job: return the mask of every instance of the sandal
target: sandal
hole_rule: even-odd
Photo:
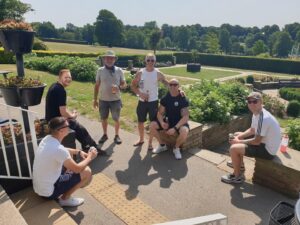
[[[140,146],[144,144],[144,141],[140,141],[136,142],[133,146],[135,147]]]

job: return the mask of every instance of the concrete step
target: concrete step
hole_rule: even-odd
[[[16,208],[10,198],[0,184],[0,224],[7,225],[27,225],[26,221],[24,219],[20,213]]]
[[[71,216],[63,210],[56,201],[52,201],[44,199],[40,197],[35,194],[32,188],[27,188],[10,196],[15,206],[19,211],[27,223],[29,225],[53,225],[51,224],[60,225],[76,225],[77,223],[73,220]]]

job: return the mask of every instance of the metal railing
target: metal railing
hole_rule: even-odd
[[[33,155],[37,149],[38,145],[36,135],[34,121],[37,117],[37,113],[32,111],[27,110],[17,107],[15,107],[0,103],[0,140],[0,154],[2,154],[6,172],[4,175],[2,170],[0,173],[0,178],[13,179],[32,179],[32,163],[30,159],[29,148],[33,148]],[[16,124],[21,124],[22,136],[23,140],[22,144],[24,147],[20,148],[16,138],[15,129]],[[23,111],[27,112],[29,124],[29,133],[31,137],[30,141],[27,140],[25,129],[25,126],[22,114]],[[10,144],[5,144],[4,136],[11,135],[12,143]],[[27,164],[28,172],[25,176],[26,171],[21,170],[25,168],[21,166],[21,164],[25,165]],[[18,175],[14,175],[11,170],[16,166]],[[11,160],[8,155],[14,155],[15,162],[12,164]],[[4,126],[9,129],[10,134],[7,134],[7,129],[5,135],[3,131]],[[25,151],[25,157],[20,159],[20,155],[21,151]],[[13,153],[7,151],[13,148]],[[0,164],[4,165],[1,159]],[[18,118],[16,122],[15,118]]]

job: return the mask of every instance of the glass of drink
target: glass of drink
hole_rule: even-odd
[[[118,90],[118,86],[116,84],[112,84],[112,88],[111,91],[112,89],[112,94],[116,94]]]

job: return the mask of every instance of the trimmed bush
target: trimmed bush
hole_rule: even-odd
[[[300,114],[300,104],[297,100],[293,100],[291,101],[290,101],[287,107],[287,115],[293,117],[298,117]]]
[[[300,119],[293,119],[295,120],[290,120],[287,127],[287,131],[289,138],[289,147],[290,147],[296,150],[300,151]]]
[[[246,83],[251,84],[255,83],[254,82],[254,77],[252,75],[248,75],[246,78]]]
[[[285,112],[285,105],[276,98],[272,97],[268,95],[263,95],[263,102],[264,108],[270,112],[271,114],[280,118],[282,118],[284,117],[286,113]]]
[[[15,59],[13,54],[12,53],[8,53],[4,51],[5,50],[0,48],[0,64],[13,64],[15,63]]]
[[[33,46],[33,50],[48,50],[48,48],[46,44],[40,40],[36,38],[34,40]]]
[[[280,97],[284,99],[289,101],[290,100],[296,100],[300,102],[300,89],[298,88],[292,88],[284,87],[279,90]]]

